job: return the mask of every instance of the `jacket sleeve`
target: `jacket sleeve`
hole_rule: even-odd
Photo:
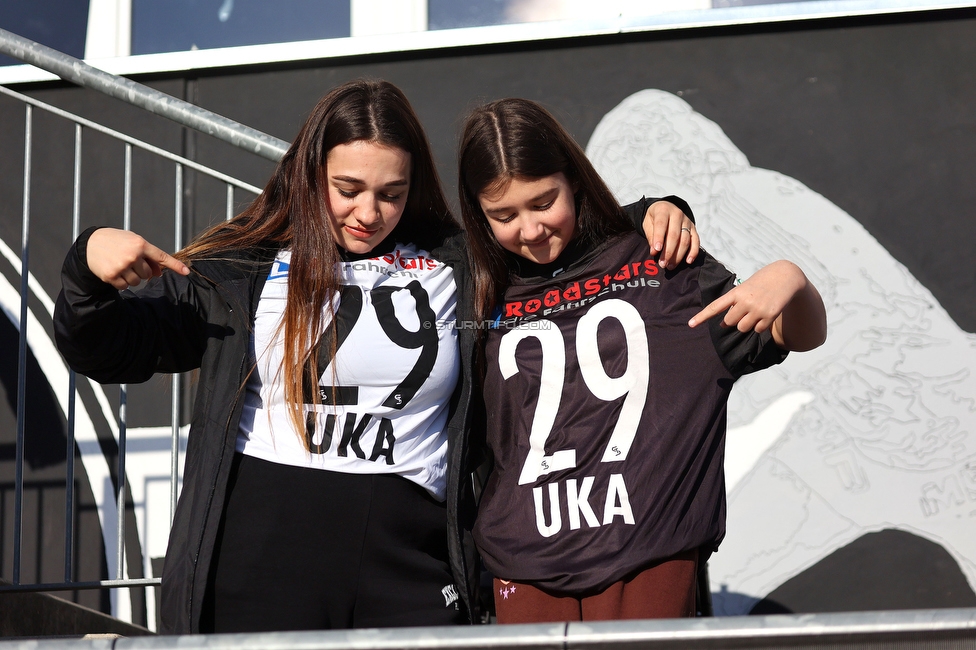
[[[136,383],[146,381],[155,373],[183,372],[199,367],[208,337],[214,334],[213,327],[207,323],[207,306],[201,298],[201,290],[208,285],[192,272],[189,278],[166,270],[161,277],[153,278],[136,292],[126,291],[120,292],[94,275],[87,265],[86,254],[88,240],[96,227],[84,232],[69,250],[62,268],[62,290],[57,299],[54,316],[55,339],[58,348],[72,369],[102,383]]]
[[[695,218],[689,204],[681,198],[674,195],[664,196],[666,197],[652,198],[642,197],[640,200],[622,207],[639,233],[643,233],[643,221],[647,208],[654,203],[660,201],[667,201],[673,204],[683,211],[686,216],[695,224]]]

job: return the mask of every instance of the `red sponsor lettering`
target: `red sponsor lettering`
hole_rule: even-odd
[[[648,276],[657,276],[661,271],[655,260],[648,259],[643,261],[627,262],[614,274],[594,277],[581,281],[574,281],[561,290],[557,288],[548,289],[540,297],[524,301],[505,303],[505,318],[521,317],[538,312],[544,306],[548,308],[554,307],[565,301],[574,301],[599,294],[606,287],[614,281],[625,281],[636,278],[642,274]]]
[[[568,301],[579,300],[581,296],[580,286],[579,282],[573,282],[563,293],[563,298]]]

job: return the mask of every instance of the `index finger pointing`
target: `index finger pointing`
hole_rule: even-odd
[[[145,253],[145,257],[151,262],[163,268],[167,268],[176,272],[182,275],[189,275],[189,269],[184,263],[158,248],[152,245],[147,243]]]
[[[728,310],[734,303],[730,292],[723,295],[713,301],[689,320],[688,325],[692,328]]]

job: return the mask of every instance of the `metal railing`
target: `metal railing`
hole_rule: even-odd
[[[0,94],[24,105],[22,236],[19,255],[0,240],[0,251],[12,267],[20,266],[17,377],[17,422],[14,467],[13,559],[12,584],[0,586],[0,592],[21,591],[54,591],[120,587],[158,586],[160,578],[128,578],[126,574],[126,480],[127,386],[120,386],[119,407],[113,427],[118,450],[114,495],[115,505],[115,548],[110,550],[109,535],[103,528],[106,556],[110,570],[114,553],[114,579],[75,582],[72,561],[75,502],[75,453],[78,424],[78,378],[68,370],[67,396],[57,396],[67,422],[64,575],[63,581],[25,584],[22,580],[22,565],[28,347],[51,345],[49,336],[40,328],[29,331],[29,325],[37,320],[30,311],[30,296],[42,304],[48,318],[53,317],[53,304],[30,270],[32,163],[35,121],[34,111],[38,109],[74,124],[71,231],[73,241],[79,234],[81,217],[82,149],[85,132],[96,132],[124,144],[123,179],[123,228],[130,229],[132,213],[133,149],[140,150],[172,163],[175,201],[173,250],[183,247],[184,172],[189,169],[226,185],[225,217],[233,217],[235,189],[258,195],[262,189],[184,157],[0,85]],[[78,60],[0,29],[0,51],[56,74],[66,80],[107,94],[229,143],[241,149],[272,160],[280,159],[288,143],[132,81],[103,72]],[[179,489],[181,376],[172,375],[172,387],[169,498],[171,524]],[[98,397],[102,388],[84,377]],[[103,411],[107,411],[107,400],[101,399]],[[13,321],[13,309],[6,310]]]
[[[100,70],[80,60],[0,28],[0,52],[57,75],[64,80],[100,92],[224,141],[236,147],[275,161],[281,158],[287,149],[288,143],[257,130],[197,106],[130,80]]]

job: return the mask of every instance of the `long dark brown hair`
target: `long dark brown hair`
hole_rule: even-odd
[[[445,201],[424,130],[402,91],[388,81],[356,80],[334,88],[318,102],[261,194],[241,215],[205,231],[176,256],[185,262],[222,257],[229,251],[260,247],[291,248],[287,299],[284,317],[284,361],[281,369],[285,401],[297,433],[305,441],[302,407],[304,387],[318,385],[317,350],[323,335],[322,310],[339,291],[339,254],[325,205],[327,190],[325,168],[328,153],[336,146],[359,140],[402,149],[411,155],[410,185],[404,211],[392,234],[395,240],[430,250],[458,228]],[[312,390],[312,399],[318,401],[318,390]]]
[[[531,100],[511,98],[492,102],[473,111],[466,120],[458,154],[460,208],[472,261],[475,290],[475,314],[480,322],[488,318],[510,278],[504,250],[495,238],[479,201],[478,195],[502,190],[511,179],[534,180],[562,172],[575,191],[576,223],[574,240],[593,246],[614,235],[633,230],[625,214],[578,144],[545,108]]]

